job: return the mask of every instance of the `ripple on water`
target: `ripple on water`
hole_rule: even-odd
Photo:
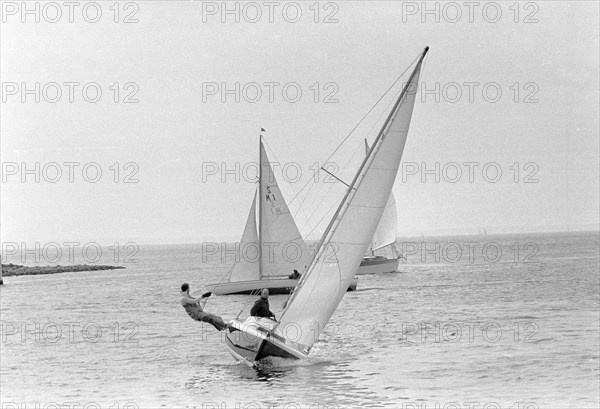
[[[85,342],[79,332],[75,342],[70,342],[63,326],[63,337],[57,343],[37,342],[31,338],[21,343],[20,334],[8,337],[1,347],[0,379],[3,400],[25,402],[94,401],[105,407],[129,400],[143,407],[201,407],[204,402],[226,403],[228,407],[253,401],[279,407],[289,403],[316,404],[332,403],[342,407],[397,407],[398,402],[441,402],[461,401],[498,402],[509,408],[516,402],[536,402],[539,407],[598,407],[599,340],[598,329],[598,239],[593,235],[540,235],[533,237],[539,246],[538,263],[462,263],[439,265],[432,262],[401,264],[402,273],[360,276],[358,291],[346,295],[313,350],[311,359],[304,361],[277,360],[257,369],[235,363],[224,347],[222,335],[205,325],[190,320],[179,304],[178,288],[182,282],[192,282],[196,288],[218,280],[229,270],[217,260],[203,263],[199,246],[154,246],[140,249],[137,262],[126,270],[78,274],[7,278],[0,297],[1,320],[30,324],[56,322],[100,323],[106,328],[100,343]],[[242,306],[247,312],[254,298],[246,296],[211,297],[206,309],[228,319],[237,316]],[[457,342],[436,341],[435,322],[479,324],[472,340],[464,333]],[[121,324],[121,335],[133,333],[123,327],[129,322],[138,326],[132,343],[116,340],[108,328],[116,322]],[[482,338],[481,325],[492,321],[502,328],[500,339],[493,343]],[[271,308],[279,316],[285,296],[271,296]],[[432,323],[425,337],[411,324]],[[521,238],[506,236],[506,246]]]

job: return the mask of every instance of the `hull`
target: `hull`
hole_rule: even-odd
[[[226,336],[225,344],[234,359],[250,366],[256,366],[262,358],[277,357],[295,360],[308,357],[298,350],[299,346],[271,332],[276,322],[270,319],[266,318],[249,317],[246,321],[233,320],[229,322],[229,331]]]
[[[375,257],[364,257],[357,271],[356,275],[372,274],[391,273],[397,271],[399,263],[399,258],[394,258],[392,259],[379,256]]]
[[[298,283],[299,279],[290,279],[286,277],[284,278],[277,278],[258,280],[231,282],[227,282],[207,285],[206,289],[214,294],[219,295],[248,294],[256,294],[265,288],[269,289],[270,294],[289,294],[295,288]],[[358,279],[355,276],[347,291],[352,291],[356,290]]]

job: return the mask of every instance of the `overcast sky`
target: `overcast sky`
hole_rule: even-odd
[[[101,15],[95,24],[98,8],[83,2],[71,12],[59,1],[60,9],[40,3],[38,24],[35,13],[22,15],[21,2],[2,2],[1,52],[2,100],[0,129],[2,170],[1,209],[2,241],[137,241],[141,243],[176,243],[216,239],[239,240],[255,190],[252,162],[257,162],[259,129],[263,126],[271,159],[287,165],[288,174],[278,178],[283,192],[290,200],[341,141],[426,45],[431,47],[420,80],[430,92],[418,98],[404,155],[404,171],[394,186],[398,211],[398,235],[451,232],[476,233],[485,226],[489,232],[566,230],[597,227],[599,220],[599,7],[597,1],[499,2],[481,2],[471,10],[462,3],[426,3],[431,13],[424,15],[421,2],[281,2],[271,9],[264,3],[228,3],[232,13],[223,15],[222,2],[135,2],[110,7],[114,2],[98,3]],[[306,200],[301,214],[313,213],[317,201]],[[357,152],[362,136],[357,135],[348,152]],[[234,90],[239,83],[239,95],[223,93],[223,88]],[[238,174],[223,174],[224,167],[233,170],[239,164]],[[97,103],[92,102],[99,88],[103,94]],[[299,219],[302,234],[311,230]],[[423,173],[423,165],[434,173]]]

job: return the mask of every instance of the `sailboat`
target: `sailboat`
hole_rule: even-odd
[[[364,256],[356,274],[358,275],[388,273],[395,272],[398,267],[400,258],[396,249],[397,217],[396,201],[393,193],[391,193],[378,225],[368,250],[369,255]],[[391,246],[394,256],[390,258],[380,255],[375,255],[375,251]],[[365,147],[368,155],[369,150],[369,145],[365,139]]]
[[[229,322],[229,331],[226,336],[226,346],[234,358],[250,365],[255,365],[263,358],[278,357],[296,359],[308,358],[310,350],[342,299],[370,244],[388,201],[396,177],[407,136],[417,92],[407,92],[417,89],[422,64],[428,50],[427,46],[419,57],[416,65],[379,132],[372,146],[357,171],[319,242],[317,251],[282,313],[278,321],[265,318],[250,317],[244,321],[236,319]]]
[[[256,293],[264,288],[268,288],[271,294],[288,294],[298,285],[299,278],[289,278],[296,271],[302,276],[308,266],[310,258],[309,250],[302,237],[279,187],[272,167],[266,152],[261,134],[259,154],[259,177],[258,184],[238,249],[236,262],[227,281],[207,285],[206,289],[217,295]],[[349,284],[348,290],[356,290],[357,278]],[[258,218],[255,212],[258,204]]]

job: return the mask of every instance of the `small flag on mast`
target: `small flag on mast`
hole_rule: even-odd
[[[263,128],[261,128],[261,132],[265,132],[267,131]]]

